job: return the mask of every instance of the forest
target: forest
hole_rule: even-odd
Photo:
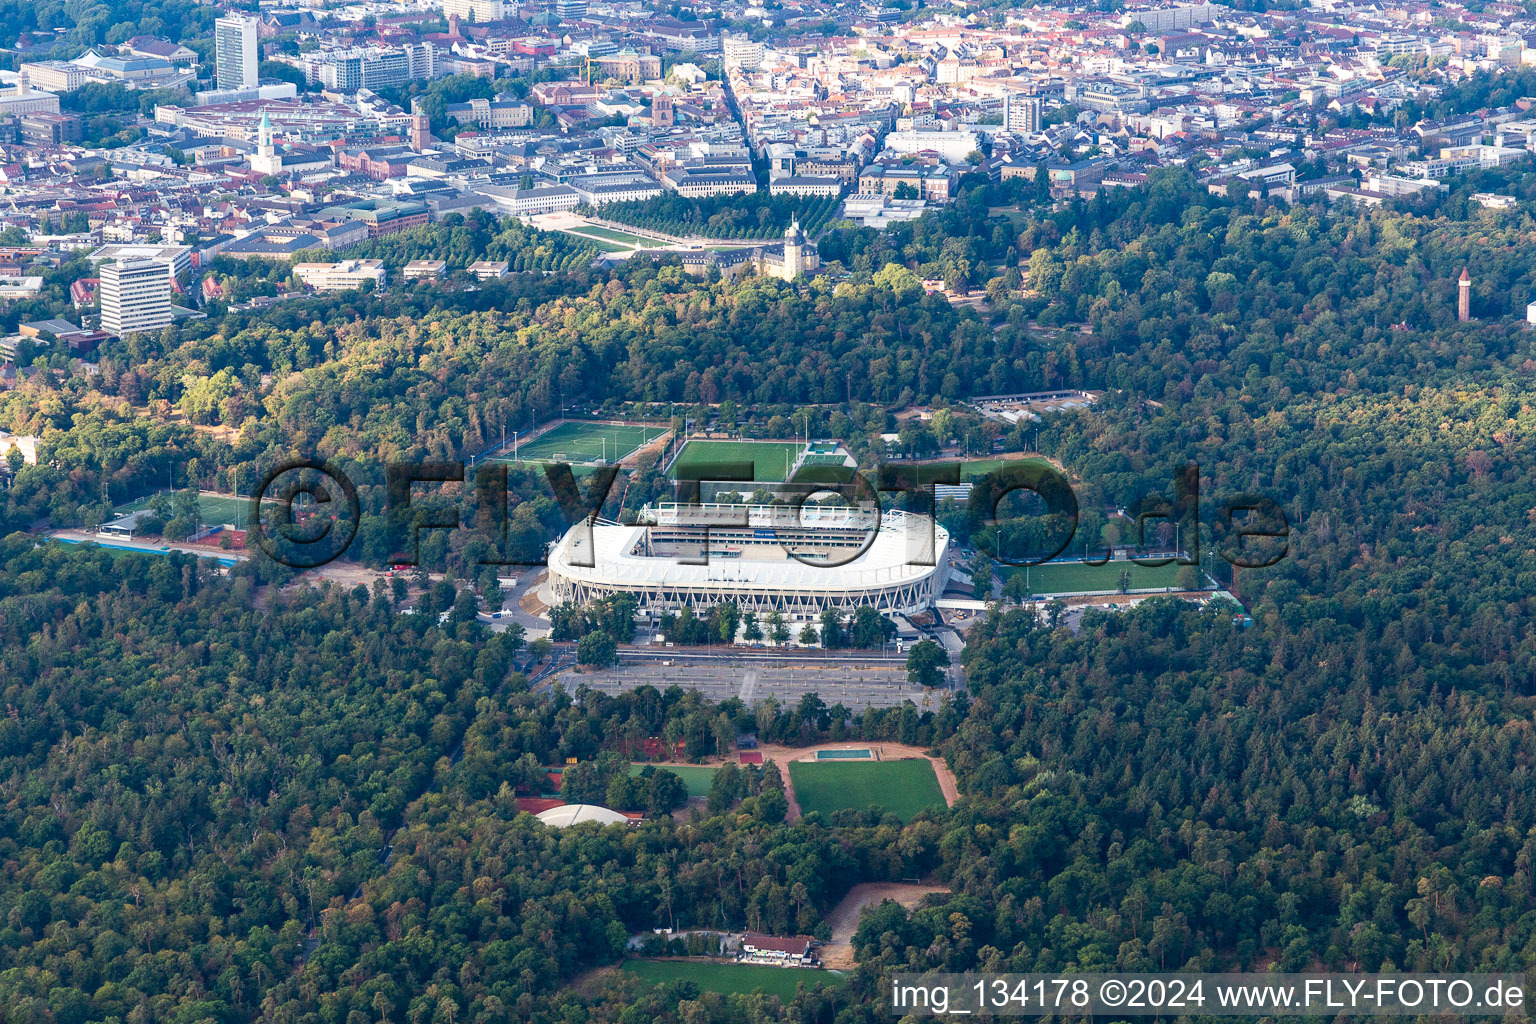
[[[825,268],[809,282],[693,277],[665,258],[518,276],[476,288],[317,296],[107,345],[91,380],[47,366],[0,399],[0,427],[42,438],[39,465],[5,462],[0,554],[0,998],[16,1020],[154,1022],[715,1022],[888,1020],[873,998],[886,970],[1520,970],[1534,958],[1536,555],[1536,338],[1520,321],[1536,290],[1536,174],[1514,168],[1470,175],[1446,196],[1363,210],[1212,196],[1183,168],[1156,172],[1147,185],[1053,205],[1026,183],[971,183],[952,207],[882,233],[837,226],[819,238]],[[407,616],[394,589],[296,585],[291,571],[37,543],[33,525],[88,523],[167,480],[225,488],[295,451],[333,459],[357,475],[365,511],[357,558],[380,565],[431,498],[406,515],[385,507],[384,462],[463,458],[573,405],[658,416],[719,415],[752,434],[844,436],[869,465],[903,410],[934,408],[929,433],[1050,456],[1068,473],[1087,522],[1168,494],[1178,468],[1196,463],[1203,498],[1260,492],[1279,502],[1291,527],[1285,558],[1263,570],[1204,565],[1247,609],[1157,600],[1079,623],[1002,604],[977,625],[962,657],[969,691],[930,709],[716,703],[680,690],[530,689],[536,645],[486,630],[453,582],[426,587]],[[906,822],[868,810],[788,820],[779,769],[720,771],[704,804],[670,816],[679,794],[664,769],[631,778],[616,767],[653,737],[702,758],[749,730],[765,741],[890,740],[940,751],[957,776],[959,801]],[[854,936],[860,965],[844,987],[794,997],[720,996],[608,972],[632,935],[662,926],[816,932],[854,881],[914,878],[950,888],[915,908],[875,907]],[[657,811],[636,827],[545,829],[517,803],[574,756],[570,793]],[[1094,404],[1023,427],[982,422],[959,403],[973,395],[1071,387],[1097,392]],[[510,473],[509,543],[536,552],[565,520],[540,476]],[[507,245],[522,251],[545,240],[469,219],[385,247]],[[423,533],[423,555],[483,589],[476,531]],[[622,633],[622,606],[559,611],[563,639]],[[706,642],[738,624],[723,606],[668,624]],[[981,289],[985,303],[956,304],[921,287],[931,277]],[[1493,188],[1519,198],[1515,211],[1487,212],[1467,197]],[[1473,321],[1456,321],[1455,278],[1470,267]],[[666,487],[649,463],[630,476],[644,498]],[[1206,517],[1201,551],[1215,552],[1221,525]]]

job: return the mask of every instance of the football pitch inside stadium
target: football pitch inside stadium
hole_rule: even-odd
[[[694,440],[686,443],[670,470],[670,475],[675,479],[701,479],[709,467],[716,467],[729,463],[750,462],[754,464],[754,479],[759,482],[778,483],[786,480],[786,475],[805,445],[800,442],[768,441],[728,441]]]

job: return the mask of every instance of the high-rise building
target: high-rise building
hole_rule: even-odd
[[[258,51],[259,23],[256,18],[242,15],[231,15],[217,19],[215,26],[216,79],[219,90],[255,88],[258,83],[259,56]]]
[[[1034,134],[1042,131],[1043,106],[1041,96],[1030,94],[1009,94],[1005,96],[1003,128],[1005,132]]]
[[[139,259],[105,263],[100,270],[101,330],[121,338],[133,333],[159,330],[171,323],[171,279],[167,264],[155,260]]]
[[[554,0],[554,13],[563,21],[580,19],[586,15],[588,6],[587,0]]]
[[[499,21],[505,17],[505,13],[503,0],[444,0],[444,11],[451,19],[455,16],[466,22],[477,24]]]
[[[732,36],[722,32],[720,39],[720,44],[723,64],[727,67],[737,66],[749,70],[755,69],[761,66],[765,53],[763,44],[752,40],[749,36],[744,35]]]

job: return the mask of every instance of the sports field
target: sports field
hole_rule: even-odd
[[[856,470],[848,466],[844,455],[827,453],[817,454],[806,454],[798,469],[794,471],[794,481],[802,483],[845,483],[851,480]]]
[[[998,458],[967,460],[962,466],[962,481],[969,481],[976,480],[1005,466],[1014,465],[1024,465],[1034,463],[1049,465],[1047,460],[1035,458],[1006,460]]]
[[[803,813],[818,811],[825,815],[844,809],[864,810],[873,805],[895,814],[905,822],[927,808],[943,808],[945,804],[932,765],[925,759],[916,758],[908,760],[867,762],[789,762],[789,772],[797,801]]]
[[[680,777],[686,785],[689,798],[707,796],[710,790],[715,769],[709,766],[654,765],[655,768],[673,773]],[[633,763],[630,770],[632,775],[639,775],[642,769],[649,766],[645,763]]]
[[[609,424],[566,420],[531,441],[516,446],[518,461],[552,461],[589,462],[605,458],[611,463],[619,461],[644,444],[666,433],[667,427],[638,424]],[[500,460],[509,461],[510,454]]]
[[[1171,587],[1180,568],[1177,564],[1153,567],[1141,566],[1129,561],[1113,561],[1101,566],[1088,565],[1080,562],[1053,562],[1028,568],[1028,579],[1032,593],[1045,595],[1118,590],[1122,572],[1130,572],[1130,590]],[[1025,573],[1025,568],[1014,568],[997,565],[998,575],[1005,580],[1011,575]]]
[[[212,495],[204,494],[199,497],[200,520],[206,525],[245,525],[249,518],[249,498],[245,496],[237,498],[232,495]],[[114,509],[114,516],[149,508],[153,496],[145,496]]]
[[[623,969],[656,985],[690,980],[702,991],[725,995],[759,993],[776,996],[786,1003],[794,997],[799,985],[836,987],[846,984],[847,976],[840,972],[816,969],[782,967],[696,960],[631,960],[624,963]]]
[[[672,478],[693,479],[706,467],[726,463],[750,461],[754,463],[755,479],[760,482],[783,482],[804,444],[799,442],[767,441],[728,441],[694,440],[686,443],[670,470]]]

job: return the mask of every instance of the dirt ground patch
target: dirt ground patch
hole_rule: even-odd
[[[827,967],[835,969],[852,969],[855,965],[851,942],[863,908],[877,906],[889,898],[910,909],[915,906],[929,893],[949,893],[949,887],[937,884],[876,882],[856,884],[831,912],[828,918],[832,931],[831,941],[818,950],[818,956]]]
[[[519,597],[518,604],[522,611],[539,618],[543,618],[549,606],[540,599],[537,592],[541,584],[536,581]],[[541,573],[537,580],[541,580],[545,574]]]

